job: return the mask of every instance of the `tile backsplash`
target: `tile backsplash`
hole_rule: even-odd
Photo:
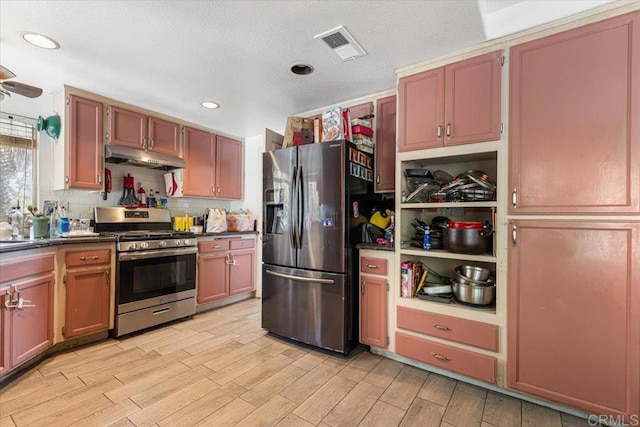
[[[238,209],[242,206],[242,202],[182,197],[166,197],[166,193],[163,178],[164,171],[154,170],[135,166],[116,164],[107,164],[106,167],[111,170],[112,180],[112,191],[108,195],[106,200],[102,200],[102,195],[99,191],[76,190],[76,189],[41,192],[41,205],[44,200],[64,201],[69,203],[69,213],[72,218],[93,218],[93,208],[97,206],[118,206],[118,202],[123,195],[124,185],[124,177],[129,173],[134,179],[136,193],[140,182],[149,196],[151,190],[160,192],[160,198],[167,198],[167,203],[170,210],[178,211],[182,214],[186,213],[191,216],[202,216],[207,208],[223,208],[231,210]]]

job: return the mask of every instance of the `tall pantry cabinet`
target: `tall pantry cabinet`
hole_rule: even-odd
[[[508,247],[508,387],[595,413],[628,416],[640,413],[640,12],[634,12],[514,46],[510,50],[509,204],[511,241]],[[519,214],[528,214],[527,220],[518,219]]]

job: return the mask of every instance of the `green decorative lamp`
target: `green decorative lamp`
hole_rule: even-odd
[[[37,130],[42,131],[44,130],[50,137],[56,140],[59,138],[61,130],[61,121],[60,116],[56,114],[57,115],[50,116],[45,119],[41,116],[38,117],[37,124]]]

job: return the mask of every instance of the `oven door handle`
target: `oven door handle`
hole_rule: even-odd
[[[190,248],[169,249],[146,251],[126,253],[120,253],[118,257],[119,262],[120,261],[155,258],[173,256],[180,255],[184,255],[197,254],[197,247]]]

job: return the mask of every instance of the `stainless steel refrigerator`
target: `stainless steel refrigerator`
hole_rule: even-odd
[[[286,148],[263,153],[263,258],[262,327],[278,335],[316,346],[347,354],[357,343],[357,288],[352,271],[352,240],[349,235],[349,216],[352,211],[354,198],[370,191],[366,161],[352,162],[354,158],[363,160],[362,155],[354,155],[355,148],[347,142],[337,141]]]

